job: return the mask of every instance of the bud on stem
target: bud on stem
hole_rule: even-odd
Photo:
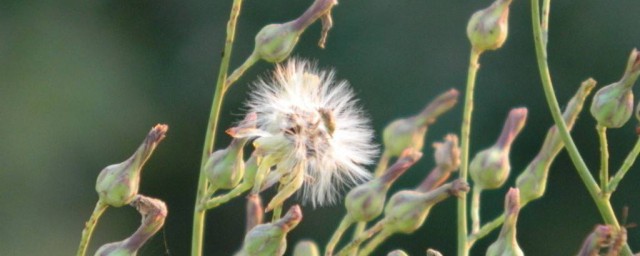
[[[488,256],[524,256],[524,254],[517,242],[516,235],[516,228],[517,220],[520,208],[519,191],[515,188],[510,188],[510,189],[505,198],[505,212],[506,218],[497,241],[490,245],[486,254]]]
[[[259,225],[252,229],[245,237],[242,251],[238,254],[243,256],[266,255],[272,255],[279,256],[284,254],[287,246],[286,235],[289,231],[296,227],[302,218],[302,213],[300,207],[297,205],[293,205],[289,210],[285,216],[275,222],[266,224]]]
[[[475,12],[470,19],[467,26],[467,35],[474,50],[479,53],[489,50],[495,50],[501,47],[507,39],[508,31],[508,26],[509,6],[512,1],[510,0],[497,0],[491,5],[485,9]]]
[[[419,186],[416,190],[420,192],[427,192],[441,185],[450,177],[451,173],[457,170],[460,164],[460,151],[458,147],[458,139],[456,135],[452,134],[449,134],[445,137],[443,142],[434,143],[433,146],[435,149],[435,157],[436,167],[431,171],[427,177]]]

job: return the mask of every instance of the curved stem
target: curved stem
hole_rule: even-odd
[[[617,188],[618,185],[633,164],[640,153],[640,138],[639,136],[637,141],[635,145],[631,152],[628,154],[623,163],[620,169],[619,169],[611,180],[609,184],[608,191],[606,192],[610,193],[614,192]]]
[[[355,238],[341,250],[339,251],[337,255],[340,256],[345,256],[350,255],[354,248],[359,248],[360,244],[361,244],[366,240],[370,238],[374,235],[382,230],[386,223],[386,219],[385,221],[384,219],[375,224],[374,226],[363,232],[357,237]]]
[[[472,228],[472,234],[473,234],[477,233],[480,229],[480,197],[482,190],[482,189],[477,186],[474,186],[472,192],[471,212]]]
[[[374,172],[374,177],[379,177],[383,175],[386,170],[388,166],[390,158],[389,154],[387,150],[385,150],[382,154],[380,158],[377,166]]]
[[[87,248],[89,243],[94,229],[100,217],[109,206],[101,201],[98,201],[90,218],[85,224],[85,227],[82,232],[81,240],[78,249],[76,256],[85,256]]]
[[[600,173],[599,171],[600,185],[601,189],[607,194],[608,188],[609,175],[608,166],[609,157],[608,146],[607,140],[606,133],[607,128],[597,124],[596,129],[598,134],[600,146]]]
[[[479,230],[468,237],[468,242],[467,246],[469,249],[473,246],[475,242],[489,234],[492,231],[496,229],[502,225],[504,223],[505,217],[504,213],[498,217],[490,222],[487,223],[482,226]]]
[[[333,234],[325,248],[325,256],[332,256],[334,251],[335,247],[346,230],[353,224],[354,220],[347,215],[342,219],[342,220],[339,225],[335,232]]]
[[[366,227],[366,223],[365,221],[361,221],[357,223],[355,229],[354,227],[353,235],[353,239],[355,239],[358,237],[365,231]],[[360,247],[355,247],[351,250],[350,255],[357,255],[359,248]]]
[[[202,255],[203,238],[205,218],[205,214],[206,210],[201,205],[206,197],[208,183],[203,170],[208,156],[213,152],[215,141],[215,136],[217,128],[220,111],[225,90],[225,82],[227,75],[234,37],[237,20],[241,9],[242,0],[234,0],[230,14],[230,18],[227,24],[227,33],[225,42],[225,46],[222,58],[211,109],[204,143],[204,147],[201,161],[196,198],[194,210],[193,223],[191,253],[192,256],[198,256]]]
[[[247,191],[253,187],[253,184],[245,183],[241,183],[241,184],[227,193],[223,195],[217,196],[203,203],[201,206],[204,210],[209,210],[214,208],[220,205],[225,203]]]
[[[369,243],[365,245],[365,246],[360,252],[357,256],[364,256],[371,255],[372,252],[390,236],[394,233],[384,230],[383,230],[374,237],[373,237]]]
[[[472,48],[470,56],[469,67],[467,79],[464,108],[461,131],[460,170],[460,179],[465,182],[467,181],[468,172],[469,142],[473,104],[473,95],[477,71],[479,68],[478,60],[481,53]],[[458,199],[457,208],[457,251],[459,256],[464,256],[468,255],[467,240],[467,216],[466,203],[467,205],[466,193],[461,193]]]
[[[531,0],[531,6],[532,22],[534,41],[536,52],[536,56],[545,96],[554,121],[558,128],[559,133],[573,162],[580,177],[585,185],[596,205],[605,223],[619,227],[619,225],[609,201],[602,197],[601,191],[593,177],[590,173],[588,169],[568,131],[566,124],[562,118],[559,106],[553,88],[546,58],[546,50],[543,46],[542,37],[542,32],[540,26],[539,0]],[[628,245],[626,243],[620,255],[631,255],[632,253]]]

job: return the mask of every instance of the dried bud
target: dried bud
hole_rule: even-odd
[[[97,179],[96,186],[96,190],[99,195],[99,200],[106,204],[116,207],[119,207],[130,203],[138,193],[141,171],[143,166],[151,155],[158,144],[163,140],[168,129],[168,125],[159,124],[152,128],[143,142],[132,156],[124,162],[108,166],[101,171]]]
[[[633,110],[633,95],[632,88],[640,73],[640,54],[635,48],[631,53],[626,70],[621,80],[612,84],[606,86],[597,91],[593,99],[590,111],[597,121],[599,125],[609,128],[618,128],[623,126],[631,117]]]
[[[165,203],[160,200],[139,195],[131,202],[131,206],[135,207],[142,216],[142,222],[140,226],[133,235],[124,240],[117,242],[106,244],[100,247],[95,254],[97,256],[135,256],[137,252],[144,244],[151,237],[163,226],[167,213],[167,209]]]
[[[470,19],[467,26],[467,35],[474,50],[478,52],[482,52],[488,50],[495,50],[501,47],[507,39],[508,31],[508,26],[509,6],[512,1],[510,0],[497,0],[491,5],[485,9],[475,12]]]
[[[402,250],[398,250],[400,249],[392,251],[391,252],[386,255],[388,256],[410,256],[407,253]]]
[[[433,146],[435,149],[435,157],[436,167],[430,172],[428,176],[420,185],[417,189],[417,191],[424,192],[429,191],[441,185],[448,179],[452,172],[456,171],[458,169],[460,162],[460,152],[458,146],[458,139],[456,135],[452,134],[448,134],[444,139],[444,142],[434,143]]]
[[[549,130],[542,146],[539,152],[536,156],[519,176],[516,181],[516,186],[520,191],[520,196],[521,204],[524,205],[533,200],[540,198],[545,192],[548,173],[552,163],[564,145],[557,131],[557,126],[553,125]],[[563,114],[563,118],[569,130],[571,130],[578,116],[581,111],[586,98],[595,86],[596,81],[592,79],[584,81],[574,96],[569,102]]]
[[[577,255],[580,256],[595,256],[599,255],[601,249],[607,247],[612,241],[614,231],[613,227],[606,225],[597,225],[592,233],[585,239],[579,252]]]
[[[426,134],[429,125],[435,122],[437,118],[445,112],[449,110],[456,104],[459,93],[456,89],[452,89],[435,98],[419,115],[406,118],[395,120],[384,129],[383,134],[383,140],[386,152],[392,157],[398,156],[407,148],[412,148],[417,151],[421,151],[423,147]]]
[[[505,123],[501,134],[495,145],[476,154],[470,164],[469,169],[470,174],[475,186],[484,189],[495,189],[501,187],[508,178],[510,170],[509,154],[511,145],[524,126],[527,115],[527,108],[517,108],[510,111],[509,115]]]
[[[407,151],[404,157],[398,159],[396,163],[389,168],[383,175],[366,183],[360,185],[351,190],[347,195],[345,199],[345,204],[349,217],[357,221],[369,221],[377,217],[382,213],[386,199],[386,195],[388,190],[394,181],[421,158],[422,153],[413,151]]]
[[[289,210],[285,216],[275,222],[266,224],[259,225],[252,229],[245,237],[242,250],[239,255],[247,256],[270,255],[280,256],[284,254],[287,246],[286,239],[286,234],[291,230],[296,227],[302,218],[302,213],[300,207],[297,205],[293,205]]]
[[[246,229],[245,233],[247,233],[257,225],[262,224],[263,218],[264,213],[261,199],[259,195],[247,195],[246,214]]]
[[[524,256],[523,252],[519,246],[516,239],[516,230],[517,218],[520,210],[519,191],[515,188],[510,188],[510,189],[505,198],[505,221],[497,241],[490,245],[486,254],[488,256]]]
[[[312,241],[308,240],[305,240],[298,242],[294,249],[293,256],[321,256],[320,251],[317,245],[317,244]]]
[[[469,191],[469,185],[459,179],[439,187],[429,192],[423,193],[410,190],[406,190],[400,191],[393,195],[390,199],[384,210],[386,223],[385,228],[390,232],[396,232],[410,234],[419,228],[424,222],[431,208],[436,204],[442,201],[452,195],[457,197],[460,193]]]

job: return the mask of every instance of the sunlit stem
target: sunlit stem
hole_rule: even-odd
[[[351,252],[352,254],[354,248],[359,248],[360,244],[361,244],[365,241],[370,238],[377,233],[381,231],[386,223],[386,221],[382,220],[377,223],[374,226],[363,232],[357,237],[355,238],[341,250],[339,251],[337,255],[340,256],[345,256],[350,255]]]
[[[624,177],[634,163],[636,159],[640,153],[640,138],[639,136],[634,147],[625,159],[621,167],[610,181],[608,189],[608,193],[611,193],[615,191],[620,182]]]
[[[82,232],[81,239],[76,256],[85,256],[87,248],[93,233],[94,229],[97,224],[99,219],[104,212],[109,206],[101,201],[98,201],[90,218],[85,224],[85,227]]]
[[[482,190],[479,186],[474,186],[472,192],[471,212],[472,228],[472,233],[477,233],[480,229],[481,220],[480,219],[480,199]]]
[[[364,256],[371,255],[372,252],[389,237],[394,233],[383,229],[382,231],[373,237],[369,243],[365,245],[358,255],[359,256]]]
[[[210,199],[204,203],[204,209],[209,210],[218,207],[218,206],[227,202],[234,198],[235,198],[239,196],[253,187],[253,185],[248,183],[242,183],[230,191],[223,195],[218,196],[211,199]]]
[[[600,186],[603,191],[608,191],[608,185],[609,177],[608,164],[609,158],[608,145],[607,141],[606,132],[607,128],[601,125],[597,125],[596,128],[598,134],[600,146],[600,170],[599,174],[600,182]]]
[[[330,239],[325,249],[325,256],[332,256],[335,248],[340,239],[344,233],[354,222],[354,220],[348,215],[346,215],[342,220]]]

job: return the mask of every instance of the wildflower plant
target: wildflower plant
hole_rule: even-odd
[[[452,132],[431,147],[424,147],[429,127],[459,104],[460,91],[453,88],[435,97],[416,115],[392,120],[380,133],[383,142],[378,147],[366,110],[359,105],[358,96],[334,71],[320,68],[325,62],[291,57],[305,30],[317,20],[323,26],[318,46],[324,48],[333,23],[332,10],[338,4],[337,0],[315,0],[305,12],[292,21],[267,25],[256,34],[253,53],[231,73],[229,67],[236,27],[243,1],[233,0],[222,59],[205,138],[194,210],[191,256],[203,255],[205,213],[233,200],[247,199],[245,237],[236,255],[284,255],[288,247],[294,255],[383,255],[376,249],[394,234],[413,234],[427,222],[432,208],[444,200],[457,200],[457,255],[467,256],[477,241],[501,227],[498,239],[482,254],[491,255],[525,255],[517,240],[517,218],[527,204],[544,196],[552,162],[565,147],[602,217],[604,224],[598,225],[581,246],[575,245],[578,255],[631,255],[625,226],[619,223],[611,205],[610,198],[640,153],[640,138],[617,172],[610,174],[607,129],[619,128],[628,123],[634,111],[633,86],[640,75],[640,53],[632,49],[622,79],[595,91],[589,110],[595,122],[600,145],[599,183],[595,180],[577,149],[570,132],[596,84],[590,77],[581,84],[562,112],[555,96],[547,61],[548,30],[551,0],[544,0],[541,13],[539,0],[531,0],[532,29],[542,85],[554,122],[547,134],[538,153],[526,167],[511,165],[511,148],[519,146],[516,138],[524,129],[529,110],[524,107],[515,107],[509,111],[501,133],[491,132],[489,136],[497,136],[497,140],[492,146],[478,145],[481,149],[472,153],[470,136],[473,120],[474,94],[481,56],[500,50],[508,38],[510,0],[498,0],[471,15],[466,30],[470,45],[469,64],[462,108],[462,121],[459,133]],[[142,245],[161,228],[168,213],[166,205],[162,201],[139,194],[140,173],[143,165],[167,132],[166,124],[154,127],[134,155],[124,162],[106,167],[97,177],[98,203],[83,232],[77,255],[83,256],[97,221],[107,207],[134,206],[142,216],[142,225],[132,236],[121,241],[102,245],[94,255],[135,255]],[[304,218],[299,203],[312,205],[310,209],[338,204],[345,206],[345,215],[324,247],[308,240],[293,246],[287,245],[287,236]],[[259,59],[274,64],[273,72],[259,78],[246,90],[247,100],[243,119],[232,125],[219,123],[224,95]],[[434,157],[435,165],[413,189],[391,190],[395,182],[426,154]],[[505,194],[504,212],[488,222],[481,219],[481,195],[483,191],[500,189],[506,185],[513,186]],[[215,138],[221,124],[232,141],[226,146],[215,145]],[[399,248],[386,255],[409,255]],[[426,250],[427,255],[442,255],[435,249]],[[295,203],[283,215],[285,202]],[[274,190],[274,196],[265,197],[265,190]],[[511,175],[519,175],[513,184],[509,184]],[[640,120],[640,104],[634,114]],[[466,199],[471,190],[471,203]]]

